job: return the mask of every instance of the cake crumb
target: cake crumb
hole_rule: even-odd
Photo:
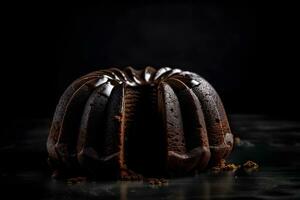
[[[233,172],[240,168],[242,166],[231,163],[226,163],[226,160],[225,159],[221,159],[217,165],[211,168],[211,171],[214,173],[218,173],[226,171],[233,171]]]
[[[240,169],[240,165],[235,165],[237,164],[229,163],[231,164],[227,164],[223,167],[223,171],[234,171],[238,169],[239,167]]]
[[[126,168],[122,168],[121,171],[121,175],[120,180],[123,181],[141,181],[143,180],[143,176],[140,174],[136,173],[133,171]]]
[[[252,161],[249,160],[247,161],[243,164],[243,168],[245,168],[247,170],[257,170],[259,167],[260,166],[256,163]]]
[[[145,182],[151,185],[152,186],[163,186],[168,184],[168,183],[167,179],[161,178],[162,179],[156,178],[145,178],[144,181]]]

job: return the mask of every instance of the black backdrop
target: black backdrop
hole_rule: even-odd
[[[112,2],[92,4],[84,3],[56,3],[48,1],[33,2],[23,1],[23,3],[11,1],[7,4],[1,1],[1,55],[0,82],[1,86],[0,167],[0,186],[2,195],[19,198],[27,196],[31,199],[75,197],[95,198],[94,193],[90,197],[83,186],[80,191],[61,188],[56,183],[48,182],[51,173],[47,164],[46,142],[48,131],[46,127],[49,123],[59,98],[66,87],[76,78],[90,71],[113,66],[125,66],[129,65],[139,68],[149,65],[157,67],[165,66],[176,67],[197,72],[207,79],[219,92],[228,113],[265,114],[284,119],[291,118],[299,120],[299,74],[296,70],[299,66],[299,46],[297,42],[299,35],[298,5],[292,5],[287,1],[249,1],[243,0],[232,2],[177,0],[169,1],[137,0],[126,3]],[[239,179],[232,185],[226,186],[226,192],[240,190],[245,195],[245,186],[249,192],[249,185],[267,185],[253,194],[291,196],[299,187],[296,169],[299,164],[295,159],[299,154],[297,146],[299,129],[293,122],[282,120],[264,121],[259,118],[235,118],[237,127],[231,126],[234,133],[240,135],[242,139],[262,139],[253,142],[258,148],[242,148],[235,154],[239,161],[250,159],[258,162],[262,170],[260,174]],[[184,182],[183,189],[180,193],[186,195],[185,190],[194,195],[192,191],[202,191],[209,195],[208,190],[219,197],[223,190],[210,178],[204,181],[207,187],[203,190],[191,187]],[[156,190],[168,194],[170,188],[166,186],[165,190]],[[252,193],[257,187],[250,187]]]
[[[2,113],[5,118],[4,123],[26,118],[51,118],[58,100],[63,91],[75,78],[91,71],[113,66],[125,67],[129,65],[139,68],[149,65],[157,67],[165,66],[176,67],[197,72],[208,80],[220,94],[229,113],[249,113],[270,114],[285,118],[296,117],[299,110],[298,101],[298,83],[295,60],[293,30],[297,25],[292,6],[267,3],[263,4],[250,1],[219,3],[215,1],[160,1],[138,1],[125,3],[114,2],[93,4],[81,3],[66,4],[44,3],[27,3],[4,6],[6,15],[2,28],[4,35],[2,37],[6,52],[2,65]]]

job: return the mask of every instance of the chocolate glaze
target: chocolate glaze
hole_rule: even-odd
[[[47,147],[51,164],[54,170],[84,172],[96,177],[105,178],[118,178],[127,177],[139,173],[148,176],[157,176],[184,175],[192,172],[199,171],[216,164],[227,157],[233,148],[233,136],[231,132],[225,111],[220,98],[214,89],[205,79],[194,73],[166,67],[157,70],[151,67],[147,67],[142,70],[136,70],[131,67],[126,67],[125,69],[111,68],[90,73],[74,81],[66,90],[57,105],[47,143]]]

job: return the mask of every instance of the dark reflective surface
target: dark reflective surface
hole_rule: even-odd
[[[1,140],[1,147],[0,151],[1,159],[0,171],[1,175],[0,184],[2,193],[7,194],[11,197],[38,199],[159,199],[208,199],[217,198],[240,199],[300,199],[300,193],[300,123],[296,121],[290,121],[274,119],[269,117],[259,116],[233,115],[231,119],[232,128],[242,139],[230,157],[230,162],[241,164],[248,160],[253,160],[261,166],[258,172],[248,173],[241,170],[219,174],[214,174],[206,172],[197,176],[170,180],[167,186],[153,186],[139,182],[84,182],[77,184],[68,184],[68,182],[52,180],[46,162],[46,155],[45,144],[49,122],[45,120],[38,120],[18,122],[7,131],[4,136],[5,140]]]

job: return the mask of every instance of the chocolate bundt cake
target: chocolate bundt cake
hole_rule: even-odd
[[[222,103],[217,93],[209,83],[197,74],[179,69],[163,68],[157,70],[151,67],[147,67],[143,70],[138,70],[128,67],[123,70],[113,68],[93,72],[82,77],[73,82],[66,90],[60,99],[55,112],[47,143],[47,148],[49,155],[49,162],[55,171],[65,174],[83,173],[100,178],[121,178],[133,176],[137,174],[150,177],[161,177],[180,176],[203,170],[210,166],[214,166],[227,157],[233,148],[233,138]]]

